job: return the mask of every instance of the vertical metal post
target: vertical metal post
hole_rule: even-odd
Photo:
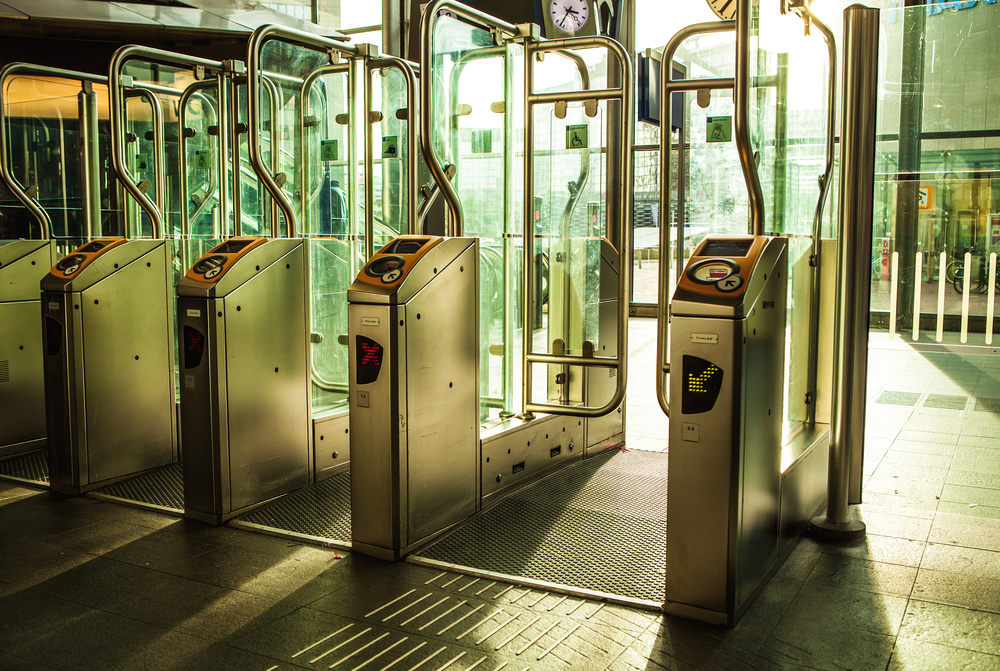
[[[751,11],[752,2],[738,2],[736,13],[736,72],[734,80],[734,139],[748,191],[750,211],[750,233],[763,236],[765,225],[765,215],[763,194],[750,137],[749,120],[749,96],[750,92],[749,69]]]
[[[80,137],[81,187],[83,221],[86,234],[90,239],[102,236],[102,218],[100,184],[100,164],[98,148],[98,120],[97,97],[91,81],[82,81],[82,90],[78,93]]]
[[[533,65],[534,55],[526,43],[524,54],[524,124],[523,215],[524,219],[523,238],[523,255],[521,292],[522,312],[521,316],[523,361],[522,366],[522,412],[518,417],[525,419],[534,419],[534,414],[526,408],[530,399],[533,378],[532,373],[532,364],[529,359],[533,343],[532,301],[534,286],[531,268],[534,257],[534,237],[535,233],[533,187],[534,131],[534,110],[529,98],[534,92],[534,70]]]
[[[852,454],[863,452],[867,364],[871,232],[874,191],[874,170],[879,22],[879,10],[852,4],[845,11],[841,161],[840,211],[837,302],[834,333],[835,349],[827,514],[812,520],[811,530],[814,535],[836,540],[853,540],[865,535],[865,523],[851,519],[849,504],[850,467]]]
[[[232,166],[232,214],[234,235],[243,235],[242,196],[242,180],[240,146],[240,140],[241,128],[239,120],[239,91],[232,73],[228,71],[225,75],[224,84],[228,90],[230,106],[230,132],[228,137],[231,144],[230,151]]]
[[[371,258],[374,253],[374,222],[375,218],[374,207],[374,162],[373,129],[375,122],[373,79],[365,58],[360,65],[360,72],[364,74],[363,81],[363,99],[362,122],[359,127],[364,131],[363,146],[363,155],[365,182],[364,206],[365,210],[365,259]],[[383,190],[387,189],[387,180],[383,179]],[[358,68],[352,68],[354,74],[358,74]]]
[[[232,230],[229,227],[231,208],[229,189],[230,184],[228,174],[230,162],[234,160],[229,151],[229,123],[231,119],[231,113],[229,80],[225,73],[218,73],[217,78],[218,104],[217,127],[217,137],[219,176],[219,197],[220,219],[224,236],[239,235],[238,222],[234,221]]]

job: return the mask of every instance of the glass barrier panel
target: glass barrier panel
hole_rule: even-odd
[[[764,198],[765,234],[789,237],[789,260],[783,417],[786,439],[809,417],[805,394],[809,391],[813,309],[812,298],[814,272],[810,260],[819,192],[819,178],[825,170],[828,115],[829,59],[827,46],[818,30],[806,37],[801,17],[794,14],[781,15],[780,0],[763,0],[757,7],[757,19],[750,31],[750,129],[751,143],[759,158],[758,171]]]

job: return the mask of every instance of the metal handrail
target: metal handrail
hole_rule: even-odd
[[[124,98],[138,98],[147,102],[150,106],[151,119],[153,127],[153,153],[154,179],[152,184],[154,191],[155,203],[151,203],[155,216],[140,202],[140,204],[150,217],[152,230],[151,235],[153,239],[160,239],[164,237],[162,225],[162,214],[160,209],[165,205],[165,183],[163,150],[164,130],[162,105],[158,96],[151,90],[144,87],[134,87],[124,94]],[[148,197],[136,185],[137,192],[143,193],[143,197],[148,201]],[[124,229],[124,236],[128,238],[128,225]],[[114,108],[111,111],[112,118],[115,114]],[[140,226],[137,232],[142,231]]]
[[[10,190],[35,218],[39,225],[41,240],[49,240],[51,236],[51,218],[38,201],[27,194],[18,182],[11,171],[8,156],[9,149],[6,119],[7,91],[6,80],[15,75],[52,76],[81,82],[87,82],[107,85],[108,81],[107,77],[69,70],[37,65],[21,62],[15,62],[4,67],[0,72],[0,174]]]
[[[822,220],[826,202],[831,188],[834,160],[836,111],[837,57],[836,41],[832,30],[804,5],[792,8],[810,25],[816,25],[827,44],[829,60],[828,103],[828,113],[824,171],[819,179],[820,189],[814,215],[813,242],[811,252],[813,275],[811,294],[810,328],[811,340],[814,344],[819,332],[821,290],[819,281],[822,265],[820,241],[822,237]],[[814,424],[816,415],[816,390],[818,375],[818,347],[810,346],[810,352],[807,389],[812,393],[813,402],[807,405],[807,421]]]
[[[632,164],[630,152],[623,151],[619,153],[618,180],[624,200],[619,211],[617,250],[619,255],[620,275],[618,290],[619,311],[618,332],[618,351],[615,357],[538,354],[532,352],[532,338],[523,337],[524,356],[522,382],[524,386],[523,399],[524,414],[529,416],[534,412],[557,412],[564,415],[584,417],[600,417],[614,410],[624,401],[627,379],[628,345],[628,304],[631,268],[626,256],[631,247],[631,229],[629,218],[631,207]],[[532,158],[533,140],[533,106],[563,100],[621,100],[618,134],[622,139],[631,137],[634,108],[630,55],[617,41],[603,36],[594,36],[527,43],[525,53],[525,99],[524,164],[525,194],[531,193],[533,172]],[[621,85],[617,88],[560,94],[534,94],[533,55],[539,53],[604,47],[617,58],[621,72]],[[571,406],[556,404],[527,402],[531,388],[531,367],[534,363],[615,368],[617,372],[615,393],[603,406]],[[524,231],[522,326],[526,334],[530,333],[533,316],[530,298],[533,294],[531,265],[534,261],[534,237],[533,202],[525,196]]]
[[[413,65],[408,61],[394,57],[384,56],[367,61],[366,98],[371,101],[371,74],[374,69],[387,68],[395,68],[401,72],[406,83],[407,111],[406,125],[407,133],[407,213],[408,223],[407,230],[409,234],[414,235],[421,233],[417,197],[419,193],[418,173],[419,163],[419,142],[417,85],[417,79]],[[369,150],[366,154],[366,166],[371,158]],[[374,216],[372,207],[369,216]],[[367,123],[372,124],[370,117]]]
[[[513,24],[503,21],[453,0],[434,0],[422,13],[420,21],[420,62],[426,70],[420,81],[422,107],[420,117],[420,141],[422,153],[434,179],[441,188],[448,205],[451,217],[447,231],[448,235],[454,237],[463,235],[464,221],[460,201],[456,190],[447,177],[444,166],[435,154],[432,141],[434,109],[433,100],[433,27],[437,20],[439,11],[445,10],[485,30],[496,31],[512,36],[518,34],[518,28]]]
[[[193,69],[222,70],[224,66],[221,62],[135,45],[126,45],[116,51],[111,61],[108,78],[110,102],[111,144],[112,165],[119,180],[150,218],[152,225],[152,238],[157,239],[163,238],[162,219],[158,209],[138,187],[129,174],[125,162],[123,116],[122,71],[127,61],[141,59],[166,65],[186,67]],[[156,85],[145,87],[152,99],[151,104],[154,108],[160,102],[153,91]],[[162,182],[162,154],[156,182]],[[157,193],[159,205],[163,205],[162,197]],[[154,153],[154,167],[157,160]],[[128,233],[126,225],[125,230],[126,238]],[[162,146],[158,149],[162,152]]]
[[[301,228],[303,237],[308,237],[310,232],[308,212],[319,193],[321,181],[314,192],[309,187],[308,136],[305,120],[308,109],[308,102],[312,93],[312,88],[321,77],[331,74],[347,74],[349,91],[348,100],[348,114],[352,116],[354,96],[350,94],[350,90],[353,85],[353,71],[349,62],[321,66],[311,71],[303,78],[300,93],[302,103],[299,107],[299,122],[300,146],[303,153],[303,158],[300,162],[300,202],[303,220]],[[347,164],[353,164],[353,153],[349,142]],[[354,208],[350,208],[349,219],[354,219]],[[352,184],[349,188],[351,194],[355,193]],[[349,226],[350,230],[354,230],[353,220]],[[353,141],[353,134],[349,134],[349,138]],[[326,104],[326,99],[322,99],[322,104]]]
[[[269,168],[265,165],[261,151],[260,127],[261,123],[260,88],[264,73],[262,67],[263,45],[270,40],[277,40],[295,45],[322,50],[329,53],[340,53],[349,57],[356,56],[358,51],[355,47],[306,32],[275,25],[266,25],[256,29],[251,36],[248,46],[248,120],[250,136],[249,147],[251,163],[275,202],[285,215],[287,237],[296,237],[295,216],[291,201],[276,181]],[[278,216],[272,219],[272,238],[280,237],[280,222]],[[272,148],[275,141],[272,136]]]
[[[748,190],[750,211],[751,234],[763,236],[765,228],[764,198],[750,137],[749,120],[749,35],[751,20],[751,2],[738,2],[735,16],[736,30],[736,72],[734,86],[734,141]]]
[[[670,372],[669,353],[669,333],[670,223],[670,156],[672,149],[671,133],[672,123],[672,96],[676,92],[711,89],[734,89],[735,78],[695,79],[673,80],[672,69],[674,55],[683,42],[697,35],[734,31],[736,26],[734,21],[717,21],[691,25],[681,30],[670,39],[664,48],[660,76],[660,168],[660,258],[658,274],[656,396],[661,410],[669,417],[669,392],[666,379]]]
[[[178,106],[178,127],[179,161],[181,166],[186,166],[187,160],[187,139],[186,130],[187,106],[191,98],[198,96],[203,100],[207,110],[217,117],[217,113],[209,98],[200,91],[216,84],[210,80],[205,80],[191,85],[181,95]],[[200,216],[210,201],[208,196],[216,191],[218,187],[215,183],[216,171],[210,169],[208,189],[205,197],[192,214],[188,214],[188,198],[187,175],[184,171],[179,190],[181,206],[180,211],[180,234],[182,238],[188,237],[190,230],[190,221]],[[221,237],[218,223],[213,222],[215,238]]]

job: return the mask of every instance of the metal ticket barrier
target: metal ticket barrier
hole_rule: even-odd
[[[308,484],[312,453],[309,443],[309,421],[304,243],[302,239],[269,239],[261,237],[234,237],[210,250],[190,268],[177,286],[179,343],[181,350],[180,386],[182,441],[184,452],[184,516],[217,525],[255,505]]]
[[[0,458],[46,447],[46,434],[43,339],[39,317],[41,310],[40,282],[63,253],[102,233],[102,209],[109,210],[114,188],[101,185],[113,180],[102,179],[107,169],[102,163],[99,100],[107,97],[106,77],[27,63],[11,63],[0,70],[0,173],[17,206],[8,210],[11,200],[1,204],[9,214],[10,230],[4,236],[23,238],[0,240],[0,361]]]
[[[350,430],[353,437],[351,522],[353,550],[387,559],[400,559],[409,549],[451,525],[475,513],[479,504],[478,284],[478,239],[425,236],[401,236],[390,242],[368,261],[348,291],[350,370]]]
[[[786,238],[745,235],[707,237],[695,250],[679,282],[672,302],[671,341],[669,491],[665,610],[673,613],[733,625],[779,560],[782,418],[788,259]]]
[[[130,240],[123,238],[99,238],[79,247],[56,264],[41,282],[44,344],[46,419],[50,458],[50,485],[53,490],[78,495],[113,481],[176,461],[177,455],[172,373],[173,357],[167,300],[168,272],[164,239]]]

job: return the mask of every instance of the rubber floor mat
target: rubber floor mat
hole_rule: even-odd
[[[291,494],[286,495],[235,520],[229,524],[241,528],[260,528],[276,532],[285,532],[315,539],[345,543],[351,543],[351,483],[349,471],[344,471]]]
[[[25,453],[0,461],[0,478],[49,485],[49,470],[46,450],[37,450]]]
[[[616,450],[564,469],[503,500],[419,552],[415,556],[475,569],[651,601],[664,600],[667,517],[667,453]]]
[[[182,513],[184,508],[183,469],[180,463],[176,463],[143,474],[143,475],[96,490],[92,494],[98,498],[118,500],[135,504]]]

